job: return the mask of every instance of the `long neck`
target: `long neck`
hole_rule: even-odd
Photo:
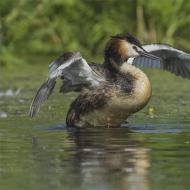
[[[123,62],[127,61],[128,57],[128,53],[126,45],[126,41],[121,39],[117,39],[113,38],[107,44],[104,51],[104,59],[105,57],[104,67],[110,70],[110,71],[114,70],[113,66],[110,62],[111,58],[114,62],[116,62],[118,66],[121,66]]]
[[[139,110],[145,106],[148,102],[151,96],[151,85],[149,80],[145,73],[136,67],[130,64],[126,63],[124,63],[121,67],[119,71],[127,76],[127,74],[131,74],[134,78],[132,98],[134,99],[134,101],[133,103],[137,105],[135,110],[135,105],[134,108],[134,112],[138,111]]]
[[[104,64],[103,62],[103,66],[106,70],[107,69],[111,72],[118,72],[113,66],[110,61],[109,59],[105,59]]]
[[[114,80],[114,79],[118,73],[119,71],[112,66],[112,65],[108,59],[105,59],[104,63],[102,65],[104,69],[106,78],[110,80],[110,79]]]

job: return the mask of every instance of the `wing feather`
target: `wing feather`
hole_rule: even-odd
[[[158,57],[163,58],[159,61],[160,60],[154,60],[149,58],[145,58],[141,56],[138,57],[133,60],[132,64],[138,66],[142,65],[141,66],[149,68],[157,68],[161,69],[166,70],[177,75],[178,76],[182,76],[182,77],[190,79],[190,55],[180,50],[174,48],[167,45],[157,44],[151,44],[149,45],[144,45],[143,48],[148,52]]]
[[[95,72],[92,69],[88,64],[85,59],[82,58],[79,52],[67,52],[62,55],[52,63],[50,64],[49,69],[49,75],[47,81],[44,82],[37,91],[35,96],[34,97],[29,110],[29,116],[33,117],[37,114],[40,109],[41,105],[45,102],[52,93],[56,83],[57,78],[61,78],[63,80],[63,84],[61,87],[60,92],[78,91],[85,87],[93,88],[99,86],[100,83],[105,81],[104,77],[103,77],[99,75]]]
[[[33,99],[30,107],[29,114],[30,117],[34,117],[38,112],[40,108],[40,107],[43,103],[43,102],[47,100],[48,98],[52,93],[56,83],[56,81],[51,79],[49,79],[43,83],[40,87],[36,93],[36,94]]]

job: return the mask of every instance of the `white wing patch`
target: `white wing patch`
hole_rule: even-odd
[[[179,50],[167,45],[161,44],[148,44],[150,45],[145,45],[141,46],[148,52],[151,52],[159,50],[168,50],[180,53],[185,53],[183,51]]]
[[[127,63],[132,65],[135,58],[134,57],[130,57],[127,61]]]

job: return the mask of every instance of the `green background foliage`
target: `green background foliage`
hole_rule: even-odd
[[[111,35],[124,32],[129,32],[136,36],[144,43],[166,43],[185,50],[190,49],[190,11],[190,1],[186,0],[161,0],[157,1],[151,0],[52,0],[0,0],[0,65],[13,64],[25,59],[25,55],[57,55],[64,51],[79,51],[87,58],[98,60],[102,55],[105,44]]]

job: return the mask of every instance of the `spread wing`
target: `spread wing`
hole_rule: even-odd
[[[93,87],[99,86],[99,84],[105,80],[102,76],[99,75],[95,72],[92,69],[88,64],[85,59],[83,59],[79,52],[67,52],[62,55],[49,66],[49,73],[48,78],[40,87],[37,91],[34,97],[30,107],[29,114],[32,117],[36,115],[39,110],[41,106],[48,98],[52,93],[56,83],[56,79],[60,78],[63,80],[63,84],[60,91],[62,92],[75,91],[84,87],[95,88]]]
[[[139,57],[133,59],[132,62],[133,65],[146,67],[151,68],[157,68],[169,71],[179,76],[190,79],[190,54],[188,54],[182,51],[171,47],[167,45],[153,44],[149,45],[143,45],[142,47],[148,52],[149,52],[154,55],[161,58],[161,60],[156,60],[144,57],[139,56]]]

